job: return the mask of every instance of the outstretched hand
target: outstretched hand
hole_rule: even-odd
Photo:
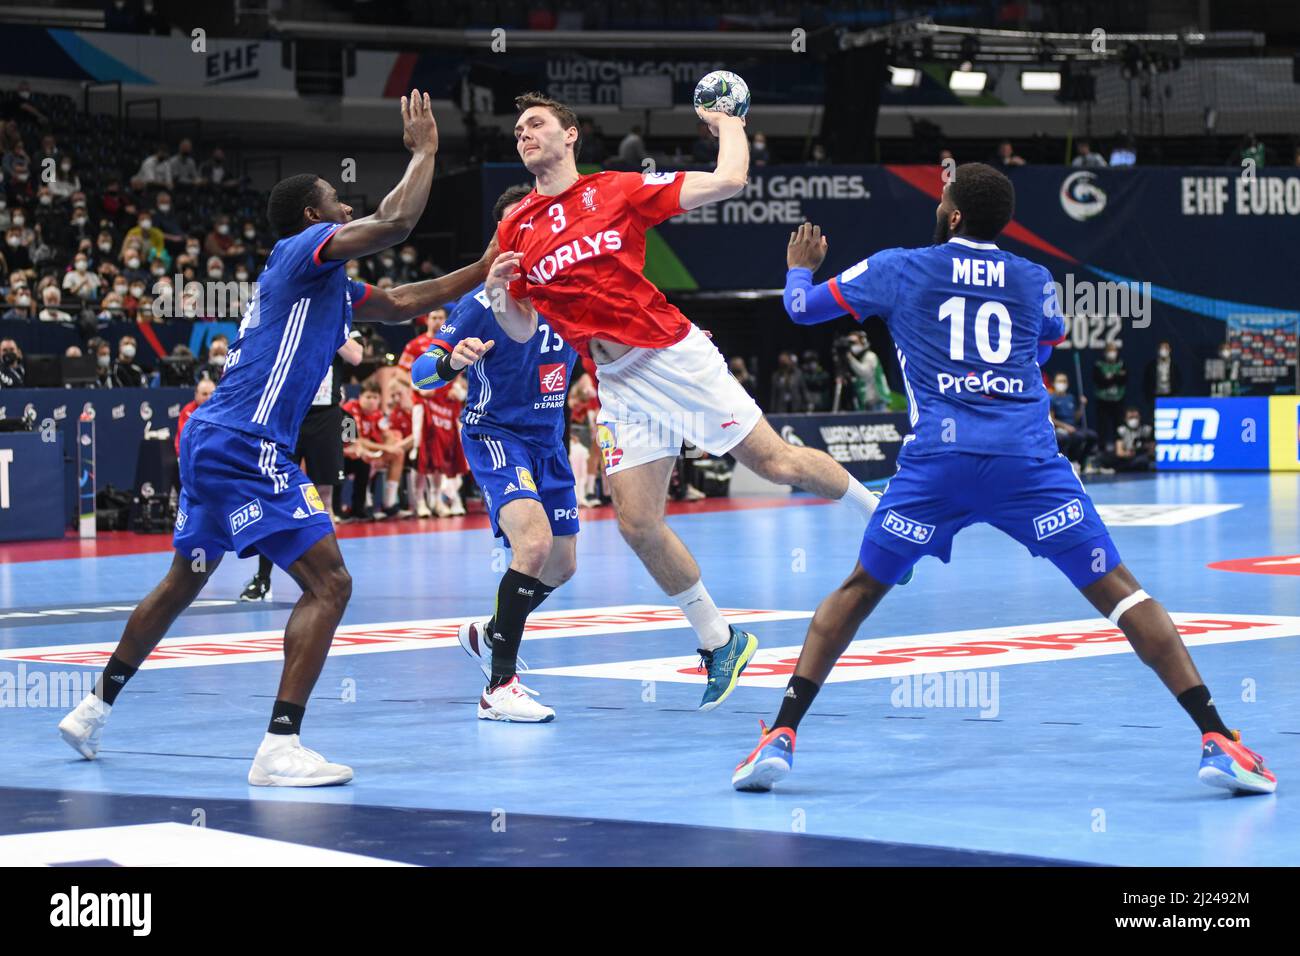
[[[828,245],[826,237],[822,235],[820,227],[804,221],[791,235],[787,251],[787,268],[807,268],[814,272],[819,268],[826,256]]]
[[[403,140],[405,147],[413,153],[420,152],[436,153],[439,143],[437,124],[433,116],[428,93],[421,94],[413,89],[409,97],[405,96],[401,97],[401,109],[404,131]]]

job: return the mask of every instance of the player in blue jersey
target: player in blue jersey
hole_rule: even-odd
[[[787,312],[799,324],[814,324],[848,313],[860,321],[871,315],[882,316],[893,336],[908,398],[911,429],[898,458],[898,469],[866,531],[856,567],[842,585],[821,603],[810,625],[799,660],[771,730],[764,726],[758,747],[734,770],[733,785],[740,790],[769,790],[792,766],[797,726],[832,669],[872,610],[908,569],[925,554],[949,561],[953,536],[971,523],[990,523],[1058,567],[1092,604],[1122,631],[1141,660],[1153,669],[1202,733],[1201,781],[1241,792],[1273,792],[1277,778],[1222,720],[1169,614],[1142,589],[1123,563],[1091,500],[1066,459],[1058,453],[1040,367],[1065,330],[1051,275],[1044,267],[1002,250],[993,242],[1013,217],[1014,189],[1005,175],[984,164],[967,164],[945,186],[937,213],[935,244],[921,249],[884,249],[817,287],[811,277],[824,259],[827,244],[817,228],[805,223],[790,239],[785,297]]]
[[[299,584],[303,592],[285,627],[283,670],[268,729],[247,777],[253,786],[318,786],[348,782],[353,772],[302,746],[298,736],[305,708],[350,595],[351,582],[320,495],[292,458],[300,425],[354,317],[385,322],[407,322],[484,281],[488,259],[446,276],[385,291],[346,279],[345,262],[404,242],[425,210],[439,138],[427,94],[401,97],[405,145],[412,154],[403,178],[371,215],[356,220],[333,186],[311,174],[291,176],[274,186],[267,213],[278,239],[261,274],[215,393],[188,421],[179,447],[182,486],[174,537],[175,554],[165,578],[134,610],[97,686],[58,726],[64,739],[89,760],[97,755],[101,732],[119,692],[156,647],[178,615],[192,603],[228,551],[267,556]]]
[[[549,722],[555,711],[531,699],[537,694],[521,684],[517,675],[518,655],[527,616],[574,573],[579,522],[574,475],[569,462],[565,434],[568,386],[578,354],[542,317],[532,338],[521,344],[502,334],[482,285],[458,304],[428,350],[412,366],[412,385],[423,390],[441,388],[467,368],[468,393],[462,415],[464,451],[474,477],[482,489],[495,536],[503,537],[512,553],[511,564],[500,581],[493,618],[464,623],[457,633],[462,646],[478,663],[488,681],[476,712],[479,719],[521,722]],[[533,189],[520,185],[503,192],[494,206],[497,222]]]

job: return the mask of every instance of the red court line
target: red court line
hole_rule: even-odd
[[[138,554],[165,553],[172,550],[170,534],[145,534],[118,531],[99,533],[95,539],[82,540],[71,533],[65,539],[7,543],[0,547],[0,564],[13,564],[39,561],[105,557]],[[460,518],[400,519],[339,525],[335,530],[339,539],[365,538],[484,529],[491,527],[487,515],[480,511]],[[827,504],[825,499],[802,497],[765,497],[713,498],[690,502],[668,502],[669,515],[684,515]],[[613,507],[606,507],[585,510],[580,514],[583,522],[614,520]]]

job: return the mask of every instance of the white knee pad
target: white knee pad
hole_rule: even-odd
[[[1119,628],[1122,615],[1139,603],[1151,599],[1149,594],[1143,590],[1139,589],[1119,602],[1108,616],[1109,620]]]

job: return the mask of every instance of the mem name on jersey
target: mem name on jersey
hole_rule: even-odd
[[[531,299],[533,304],[574,347],[585,354],[589,340],[595,337],[636,347],[663,348],[683,340],[692,325],[644,275],[646,230],[684,211],[679,200],[685,173],[637,173],[608,171],[579,177],[574,184],[554,197],[533,192],[522,199],[499,224],[497,234],[501,252],[522,252],[521,276],[510,285],[510,294],[517,300]]]
[[[371,292],[367,285],[347,279],[341,260],[320,260],[320,252],[333,233],[343,226],[338,223],[318,223],[276,244],[257,283],[255,294],[246,307],[236,342],[231,346],[223,376],[211,399],[193,413],[192,419],[239,431],[290,449],[296,444],[299,427],[338,351],[347,339],[351,323],[354,294],[359,305]]]
[[[1039,347],[1062,340],[1065,325],[1050,273],[1045,267],[1000,249],[996,244],[954,237],[946,243],[915,249],[885,249],[832,278],[827,284],[838,305],[860,321],[873,314],[884,319],[893,338],[909,402],[910,433],[899,456],[925,456],[956,452],[1041,458],[1057,456],[1057,444],[1039,364]]]

